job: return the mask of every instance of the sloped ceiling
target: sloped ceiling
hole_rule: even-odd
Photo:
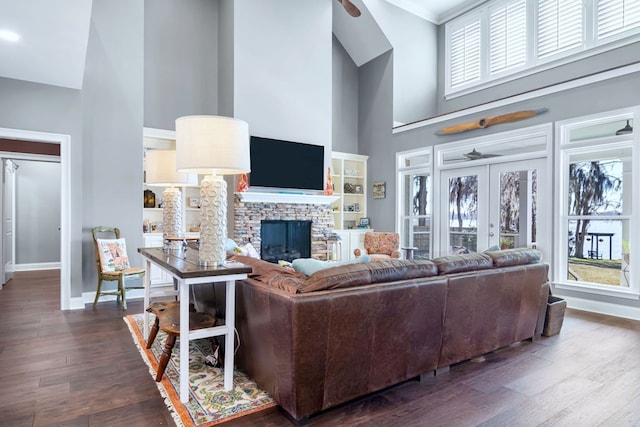
[[[19,40],[14,42],[0,39],[0,76],[10,78],[76,89],[82,88],[92,4],[92,0],[0,0],[0,31],[11,31],[19,36]]]
[[[19,39],[16,43],[0,38],[0,77],[11,78],[76,89],[82,88],[91,16],[92,0],[0,0],[0,33],[4,30],[11,31],[19,35]],[[346,14],[339,2],[334,2],[333,14],[334,22],[334,32],[353,60],[359,66],[378,56],[392,47],[361,0],[352,0],[364,12],[360,18],[353,18]],[[480,3],[480,0],[386,0],[397,6],[432,22],[440,23],[443,18]]]
[[[336,1],[333,7],[333,33],[340,42],[355,64],[358,67],[366,63],[392,48],[390,43],[372,15],[364,4],[362,0],[352,0],[352,3],[356,5],[362,13],[360,17],[354,18],[347,14],[340,4]]]

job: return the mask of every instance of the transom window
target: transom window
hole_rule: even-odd
[[[636,0],[493,0],[446,24],[445,29],[445,54],[446,94],[450,96],[519,73],[526,74],[542,69],[544,65],[574,55],[590,55],[640,39],[640,1]]]

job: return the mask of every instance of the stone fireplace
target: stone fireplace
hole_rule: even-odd
[[[263,221],[281,220],[286,221],[310,221],[310,257],[322,260],[327,260],[327,238],[334,228],[334,224],[331,203],[338,198],[329,196],[315,195],[302,195],[271,193],[258,193],[249,192],[234,194],[234,224],[232,236],[233,240],[240,245],[250,243],[260,254],[262,243],[261,229]]]

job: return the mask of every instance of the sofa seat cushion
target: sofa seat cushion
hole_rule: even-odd
[[[294,294],[298,292],[298,288],[303,284],[307,276],[303,274],[281,266],[248,256],[239,255],[235,255],[230,258],[231,259],[251,267],[252,271],[249,275],[249,277],[267,285],[270,287],[283,290],[289,293]]]
[[[505,267],[519,265],[523,265],[541,262],[542,258],[542,255],[540,251],[536,249],[526,248],[520,248],[516,249],[511,249],[486,253],[492,260],[495,267]]]
[[[436,276],[438,272],[436,265],[432,262],[427,260],[405,260],[392,259],[383,261],[367,263],[351,263],[318,271],[307,278],[302,285],[298,288],[298,292],[303,293],[325,290],[345,288],[370,284],[396,281],[408,279]]]
[[[445,256],[433,259],[434,263],[437,267],[440,275],[458,273],[470,271],[489,269],[493,267],[493,261],[488,254],[480,253],[471,253],[473,254],[455,255]]]

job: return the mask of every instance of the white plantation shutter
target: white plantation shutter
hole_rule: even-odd
[[[583,39],[583,19],[582,0],[540,0],[538,4],[538,16],[537,57],[540,59],[568,50],[581,47]]]
[[[640,0],[599,0],[597,7],[597,39],[600,40],[626,31],[631,29],[640,27]]]
[[[489,66],[490,74],[494,74],[505,70],[525,64],[526,60],[527,34],[527,15],[526,0],[516,0],[490,9],[489,28]]]
[[[481,36],[480,21],[479,17],[472,21],[453,29],[449,41],[450,45],[450,70],[449,74],[450,80],[450,86],[453,88],[463,84],[475,81],[480,79],[481,71],[480,42]]]

